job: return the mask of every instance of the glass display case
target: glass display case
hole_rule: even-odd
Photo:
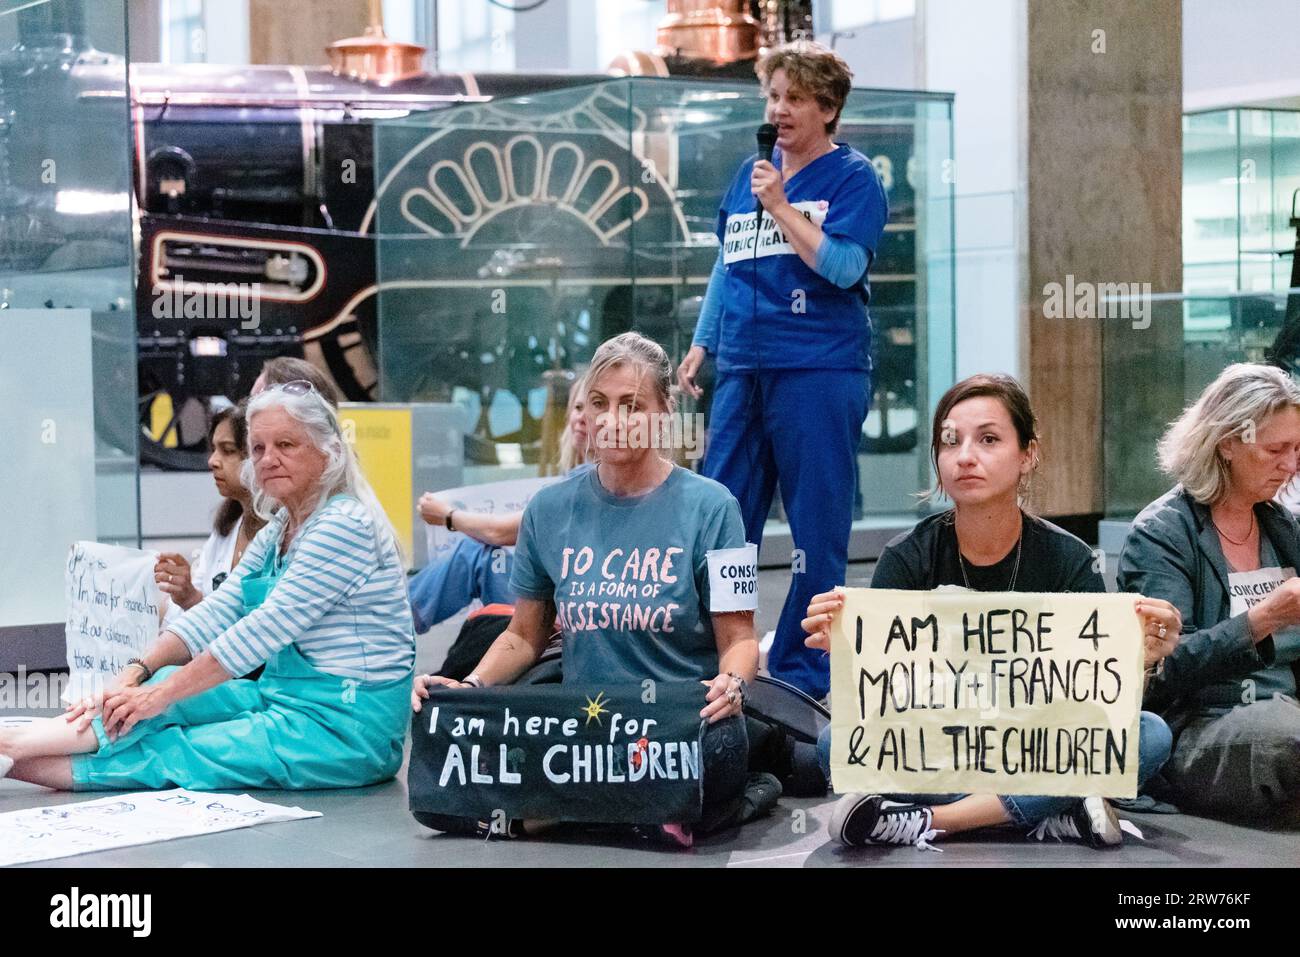
[[[64,568],[69,545],[78,538],[140,545],[136,432],[136,329],[134,308],[125,3],[117,0],[8,0],[0,4],[0,169],[0,431],[0,480],[10,500],[0,530],[4,545],[0,571],[0,670],[42,665],[37,638],[53,638],[55,653],[62,655]]]
[[[755,151],[754,132],[764,117],[758,84],[721,80],[626,78],[561,90],[499,99],[380,122],[375,132],[379,395],[383,400],[452,402],[462,409],[467,483],[554,472],[567,389],[601,341],[628,329],[661,342],[676,364],[690,346],[705,286],[718,250],[715,230],[719,202],[742,160]],[[876,392],[861,443],[858,517],[918,514],[915,493],[929,484],[928,421],[932,404],[953,379],[954,355],[953,217],[951,96],[856,89],[848,100],[836,138],[872,157],[890,201],[891,217],[870,274]],[[711,380],[706,372],[700,411],[707,413]]]
[[[1157,470],[1155,446],[1167,426],[1232,362],[1274,362],[1300,377],[1300,324],[1286,316],[1300,316],[1300,302],[1285,290],[1219,295],[1153,295],[1148,327],[1139,331],[1112,325],[1106,329],[1103,398],[1106,516],[1115,519],[1128,519],[1169,488],[1170,482]],[[1218,317],[1212,328],[1195,317]]]
[[[1105,339],[1105,472],[1107,516],[1122,519],[1131,517],[1169,486],[1155,466],[1155,444],[1167,424],[1233,361],[1273,362],[1300,373],[1300,297],[1291,293],[1300,203],[1300,111],[1241,108],[1189,114],[1183,118],[1183,295],[1153,296],[1150,329],[1139,331],[1108,327]]]

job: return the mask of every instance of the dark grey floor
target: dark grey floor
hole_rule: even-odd
[[[598,866],[797,867],[847,866],[936,867],[991,866],[1026,867],[1059,866],[1138,867],[1199,866],[1293,867],[1300,863],[1300,830],[1265,831],[1182,815],[1131,815],[1131,819],[1145,832],[1145,843],[1128,839],[1122,851],[1098,852],[1077,844],[1028,842],[1018,833],[990,834],[942,842],[943,853],[922,852],[911,848],[848,850],[828,844],[825,829],[833,800],[783,800],[770,818],[726,835],[702,841],[690,852],[660,850],[628,839],[582,836],[504,842],[435,835],[416,824],[406,811],[405,769],[395,781],[377,787],[350,791],[256,792],[257,799],[323,812],[323,817],[74,857],[30,866],[81,867],[149,867],[296,866],[319,867],[491,866],[512,867]],[[86,800],[87,796],[52,792],[12,781],[0,781],[0,812]],[[775,626],[789,574],[768,570],[760,575],[760,633]],[[429,670],[439,663],[459,624],[452,621],[420,638],[418,666]],[[855,565],[847,576],[850,584],[865,584],[870,565]]]

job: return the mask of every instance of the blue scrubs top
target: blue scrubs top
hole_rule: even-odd
[[[787,200],[831,236],[846,239],[866,249],[867,267],[859,281],[846,289],[833,284],[805,265],[766,212],[756,260],[754,256],[755,199],[749,186],[756,155],[743,162],[720,204],[717,229],[726,274],[717,350],[719,372],[746,372],[761,369],[808,368],[870,371],[871,334],[867,272],[873,260],[888,217],[888,201],[870,159],[851,147],[842,143],[798,172],[784,184]],[[773,154],[773,164],[781,168],[780,149]]]

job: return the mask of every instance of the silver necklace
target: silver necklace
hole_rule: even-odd
[[[1023,541],[1023,529],[1021,534],[1017,541],[1015,561],[1013,565],[1013,569],[1009,584],[1006,586],[1005,591],[1014,591],[1014,587],[1017,579],[1021,556],[1021,548]],[[964,584],[967,589],[971,589],[963,556],[961,555],[960,543],[958,540],[957,544],[958,556]],[[956,537],[954,528],[954,539]]]

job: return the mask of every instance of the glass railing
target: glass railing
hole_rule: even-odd
[[[1300,111],[1263,109],[1230,109],[1185,115],[1183,119],[1183,225],[1184,291],[1193,295],[1281,290],[1291,285],[1292,261],[1285,254],[1296,246],[1293,206],[1300,190]]]

